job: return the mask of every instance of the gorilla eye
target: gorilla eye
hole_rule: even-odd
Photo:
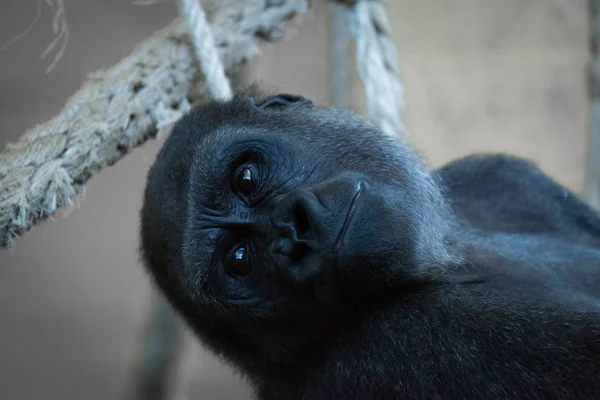
[[[248,257],[246,253],[246,249],[244,247],[240,247],[233,253],[228,273],[231,275],[240,276],[244,276],[248,275],[251,271],[250,265],[248,261]]]
[[[247,195],[252,192],[256,184],[256,178],[251,168],[249,167],[245,167],[240,170],[238,176],[238,180],[237,185],[239,189],[242,193]]]

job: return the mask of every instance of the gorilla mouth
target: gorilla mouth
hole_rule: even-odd
[[[360,183],[357,191],[352,199],[342,227],[339,233],[336,241],[334,245],[334,250],[335,264],[337,268],[339,261],[339,255],[346,233],[351,221],[354,214],[355,208],[355,203],[358,198],[362,192],[364,188],[364,184]]]

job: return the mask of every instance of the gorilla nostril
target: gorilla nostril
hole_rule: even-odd
[[[296,243],[295,243],[290,254],[292,265],[296,265],[300,264],[302,260],[305,256],[311,252],[311,249],[306,243],[298,242]]]
[[[295,203],[293,210],[293,224],[296,231],[297,237],[300,239],[307,239],[306,236],[310,233],[311,227],[310,221],[307,213],[304,207],[299,203]]]
[[[287,239],[279,239],[270,244],[270,251],[275,254],[283,255],[289,257],[292,265],[299,265],[302,261],[312,250],[309,245],[303,242],[294,241]]]

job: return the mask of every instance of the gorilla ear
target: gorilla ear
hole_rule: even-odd
[[[281,109],[286,107],[292,104],[300,104],[308,108],[312,108],[314,103],[310,100],[301,96],[288,94],[279,94],[277,95],[268,97],[258,103],[255,103],[253,98],[250,98],[250,106],[255,107],[259,109],[271,109],[269,108]]]

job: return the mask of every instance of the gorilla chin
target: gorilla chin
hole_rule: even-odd
[[[508,155],[494,154],[465,157],[434,171],[427,170],[419,156],[400,138],[388,137],[372,124],[347,111],[320,108],[304,97],[286,94],[266,96],[253,89],[227,102],[213,102],[195,109],[178,121],[149,171],[141,214],[141,251],[146,268],[162,292],[205,345],[226,358],[249,379],[259,399],[280,400],[438,398],[600,398],[600,216],[577,197],[542,173],[533,163]]]

